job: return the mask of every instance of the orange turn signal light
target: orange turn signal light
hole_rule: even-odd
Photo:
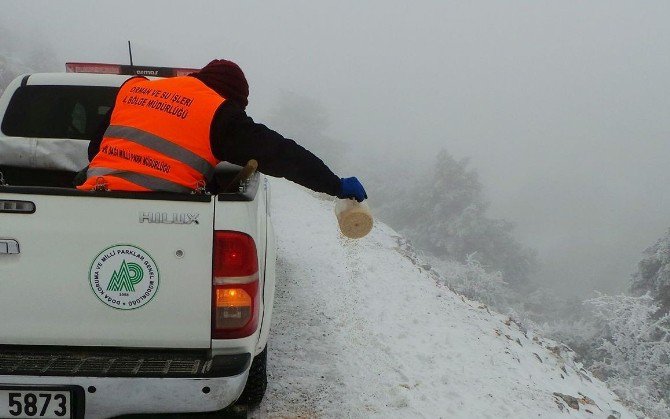
[[[239,288],[216,288],[216,308],[237,307],[250,307],[252,304],[251,296],[243,289]]]

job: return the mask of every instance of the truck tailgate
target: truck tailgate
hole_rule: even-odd
[[[206,348],[210,346],[212,245],[213,235],[214,202],[207,200],[168,201],[164,200],[0,193],[0,204],[9,200],[28,201],[35,204],[35,213],[0,212],[0,239],[18,243],[20,253],[8,254],[0,249],[0,344],[185,348]]]

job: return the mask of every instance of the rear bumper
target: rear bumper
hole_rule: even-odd
[[[0,375],[94,377],[183,378],[207,378],[235,376],[241,374],[249,368],[252,357],[251,353],[223,354],[211,356],[210,351],[205,349],[195,350],[112,348],[70,347],[24,346],[0,345]]]
[[[245,386],[253,354],[247,352],[212,355],[211,351],[206,349],[159,349],[24,346],[0,345],[0,386],[61,387],[76,387],[77,406],[84,405],[85,418],[104,418],[133,413],[161,413],[206,412],[221,410],[232,404],[241,394]]]
[[[161,413],[204,412],[220,410],[232,404],[241,394],[246,383],[248,372],[248,367],[244,372],[235,376],[204,378],[154,378],[132,377],[68,377],[46,376],[0,375],[0,385],[55,386],[78,386],[84,390],[85,418],[107,418],[123,414],[138,413]]]

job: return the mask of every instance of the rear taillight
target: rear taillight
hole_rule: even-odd
[[[258,265],[256,247],[253,239],[248,235],[243,233],[230,231],[216,231],[214,237],[213,260],[212,330],[212,339],[226,339],[247,337],[253,334],[258,326],[259,308],[259,288]]]

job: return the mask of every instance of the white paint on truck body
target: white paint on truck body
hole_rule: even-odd
[[[266,347],[270,327],[275,280],[276,243],[269,213],[269,187],[264,175],[258,175],[259,187],[252,201],[219,201],[217,195],[205,200],[137,199],[133,197],[101,197],[62,193],[57,190],[0,191],[0,200],[32,201],[37,209],[33,214],[0,213],[0,239],[14,239],[20,244],[20,254],[0,254],[0,347],[83,347],[89,350],[132,349],[161,350],[188,349],[205,350],[211,356],[249,354],[253,357]],[[86,417],[110,417],[124,413],[194,412],[221,409],[236,400],[243,390],[249,371],[248,365],[242,374],[209,378],[87,377],[72,376],[0,375],[0,386],[76,385],[84,389],[94,385],[99,391],[86,395]],[[259,327],[247,338],[211,340],[213,239],[215,230],[237,231],[251,235],[257,247],[261,298]],[[87,140],[11,137],[0,132],[0,165],[44,169],[77,171],[87,164]],[[139,282],[142,258],[151,258],[159,274],[157,288],[149,301],[135,309],[117,309],[104,302],[104,293],[97,293],[89,275],[102,272],[116,276],[117,285],[102,287],[123,288]],[[119,87],[129,76],[69,73],[65,74],[32,74],[26,85],[103,86]],[[8,86],[0,100],[0,120],[24,77],[20,76]],[[104,250],[140,249],[135,256],[105,258]]]
[[[4,344],[31,345],[105,346],[158,348],[209,348],[210,341],[213,202],[188,202],[109,198],[12,194],[1,193],[0,199],[31,200],[36,206],[35,214],[2,214],[1,237],[12,237],[20,243],[21,254],[3,255],[0,259],[0,309],[3,320],[0,324],[0,342]],[[130,245],[141,249],[153,259],[158,269],[157,289],[151,301],[136,309],[122,310],[100,301],[90,280],[92,264],[101,252],[116,245]],[[140,223],[140,216],[143,212],[180,213],[199,214],[199,224],[166,224]],[[112,269],[118,272],[122,265],[116,260]]]

